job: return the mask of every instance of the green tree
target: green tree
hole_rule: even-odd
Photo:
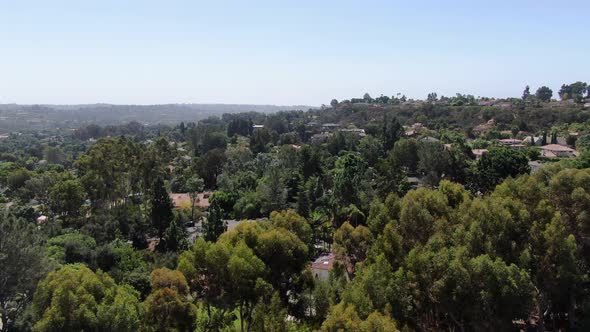
[[[41,246],[42,239],[41,235],[32,224],[7,214],[3,210],[0,214],[0,267],[0,312],[0,322],[2,326],[1,331],[9,331],[13,329],[15,322],[29,305],[38,282],[44,275],[49,267],[44,258],[44,252]]]
[[[250,148],[253,154],[264,153],[262,152],[267,152],[268,148],[267,146],[271,141],[272,138],[269,130],[265,128],[256,128],[253,132],[250,138]]]
[[[203,225],[203,231],[205,240],[215,242],[221,234],[227,230],[227,226],[223,219],[223,211],[220,206],[216,205],[212,205],[209,209],[209,214],[206,220]]]
[[[312,229],[310,225],[306,219],[298,214],[293,210],[284,210],[282,211],[273,211],[270,216],[270,219],[274,227],[281,227],[286,229],[292,232],[302,241],[308,245],[310,254],[313,250],[313,245],[314,247]]]
[[[544,102],[546,102],[550,101],[553,95],[553,91],[549,88],[545,86],[541,86],[543,87],[538,88],[535,94],[538,99]]]
[[[163,235],[162,241],[160,244],[160,248],[168,251],[177,252],[185,249],[188,247],[187,234],[185,226],[183,221],[179,217],[174,217],[169,225],[165,231]]]
[[[334,192],[340,204],[346,206],[352,204],[359,206],[363,206],[361,195],[368,193],[363,191],[368,184],[367,174],[368,170],[368,165],[359,153],[347,152],[337,159],[335,167],[333,170]]]
[[[272,297],[266,299],[262,298],[261,299],[254,309],[254,314],[252,326],[251,325],[253,331],[277,332],[288,331],[288,328],[285,319],[287,315],[287,311],[281,302],[281,300],[277,293],[273,293]]]
[[[195,327],[197,312],[196,307],[189,301],[187,297],[189,289],[187,282],[183,274],[177,271],[164,268],[154,270],[151,275],[152,292],[144,302],[146,313],[144,323],[146,329],[160,332],[169,331],[192,331]]]
[[[389,158],[393,158],[393,160],[396,164],[401,166],[405,168],[409,173],[414,173],[417,171],[419,159],[418,154],[419,146],[419,142],[415,139],[410,138],[408,139],[401,139],[394,144],[393,150],[389,153]]]
[[[437,142],[421,142],[418,151],[418,171],[423,174],[425,183],[434,186],[438,185],[443,176],[451,173],[452,167],[451,168],[452,163],[451,156],[448,150],[441,144]]]
[[[173,218],[173,205],[169,195],[164,185],[162,178],[158,177],[153,184],[152,196],[150,201],[151,205],[151,213],[150,211],[152,226],[157,230],[157,234],[160,239],[164,236],[164,231],[168,228]]]
[[[530,87],[527,85],[524,90],[523,92],[522,99],[524,101],[525,101],[530,98],[531,94],[530,91]]]
[[[257,188],[257,192],[261,200],[262,205],[261,212],[266,215],[275,210],[278,210],[284,208],[288,195],[286,184],[285,176],[277,166],[271,166],[268,170],[266,175],[261,179]]]
[[[208,151],[199,158],[196,163],[196,168],[199,175],[203,180],[205,187],[210,188],[215,188],[217,182],[217,178],[222,172],[223,166],[227,159],[224,150],[219,148],[217,148]]]
[[[135,330],[143,318],[143,311],[139,301],[137,292],[126,286],[119,286],[106,274],[100,271],[95,273],[84,265],[75,264],[64,266],[58,270],[49,274],[44,280],[40,282],[35,293],[33,306],[36,322],[32,331],[71,331],[94,330],[126,331]]]
[[[263,278],[265,274],[266,266],[243,241],[233,248],[227,266],[231,288],[231,294],[232,300],[237,307],[239,314],[241,331],[243,332],[245,327],[245,323],[251,324],[253,308],[257,301],[259,295],[257,291],[261,283],[264,283]]]
[[[50,258],[61,264],[84,263],[90,266],[95,266],[95,252],[97,245],[95,239],[87,235],[75,232],[67,233],[49,239],[47,243],[47,253]]]
[[[528,174],[530,171],[530,167],[528,164],[528,158],[523,152],[507,148],[495,148],[490,150],[476,163],[476,169],[477,189],[482,192],[487,192],[491,190],[504,179],[510,176],[514,177],[521,174]]]
[[[77,217],[80,213],[80,209],[85,200],[85,193],[80,183],[76,180],[68,180],[61,182],[59,182],[52,187],[49,191],[49,208],[56,214],[63,217],[66,220]]]
[[[340,228],[338,228],[334,234],[334,249],[338,255],[344,261],[352,268],[354,269],[356,263],[361,262],[366,258],[367,251],[372,241],[372,235],[369,229],[362,225],[355,227],[351,226],[348,222],[344,222]]]
[[[204,180],[198,177],[194,176],[192,177],[191,177],[187,180],[186,187],[189,192],[189,196],[191,201],[191,221],[195,221],[194,214],[195,206],[197,202],[198,198],[198,194],[201,193],[204,188]]]
[[[393,117],[390,121],[385,115],[384,119],[382,132],[384,145],[383,145],[386,152],[392,149],[394,145],[399,139],[403,137],[404,133],[403,127],[396,117]]]

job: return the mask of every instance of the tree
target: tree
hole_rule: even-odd
[[[389,153],[389,158],[393,158],[393,161],[397,164],[403,167],[410,173],[414,173],[417,171],[419,159],[418,154],[419,147],[419,143],[416,139],[411,138],[407,139],[401,139],[394,144],[393,150]]]
[[[66,159],[66,157],[64,153],[60,148],[54,147],[46,147],[44,153],[44,157],[47,162],[51,164],[63,164]]]
[[[368,185],[367,176],[368,166],[366,162],[359,153],[346,152],[337,159],[335,167],[333,170],[334,192],[341,205],[348,206],[346,205],[354,204],[358,206],[362,206],[361,199],[361,194],[364,187]]]
[[[437,93],[433,92],[431,93],[429,93],[427,97],[427,101],[432,103],[437,101],[438,100]]]
[[[215,148],[208,151],[200,157],[197,161],[196,166],[199,176],[203,179],[205,187],[210,188],[215,188],[217,181],[217,177],[222,173],[223,166],[227,159],[224,150],[219,148]]]
[[[191,201],[191,221],[195,222],[194,221],[194,211],[198,198],[198,194],[201,193],[204,188],[204,180],[198,177],[194,176],[187,180],[186,186],[189,192],[189,196]]]
[[[524,101],[526,101],[531,95],[530,91],[530,87],[527,85],[524,90],[523,92],[522,99]]]
[[[267,146],[271,141],[272,138],[269,130],[265,128],[256,128],[253,132],[250,138],[250,148],[255,155],[259,153],[267,152]]]
[[[87,235],[75,232],[59,235],[50,239],[47,244],[47,252],[50,258],[61,264],[84,263],[92,267],[95,267],[95,253],[97,245],[95,239]]]
[[[32,224],[23,220],[6,214],[3,210],[0,214],[0,267],[0,312],[0,322],[2,326],[1,331],[9,331],[13,329],[15,322],[29,305],[38,282],[47,272],[48,266],[44,258],[45,254],[41,244],[42,239],[40,234]]]
[[[128,286],[118,286],[107,274],[100,271],[95,273],[82,264],[64,265],[58,270],[50,273],[44,280],[40,282],[35,293],[33,306],[36,322],[32,331],[69,331],[96,330],[127,331],[131,328],[136,328],[143,319],[143,311],[138,298],[138,293]]]
[[[338,332],[342,331],[353,332],[362,332],[361,327],[361,320],[354,306],[350,305],[345,305],[344,302],[332,307],[326,319],[323,323],[320,332]]]
[[[392,149],[394,145],[399,139],[403,137],[404,133],[403,127],[400,123],[396,117],[394,117],[390,120],[388,120],[387,116],[384,116],[383,128],[382,132],[383,138],[384,143],[383,144],[385,151],[388,151]]]
[[[169,195],[165,188],[164,183],[161,177],[159,177],[153,182],[153,187],[151,201],[151,217],[152,225],[157,231],[158,237],[162,239],[164,232],[169,226],[173,218],[173,212],[172,214],[173,205]]]
[[[590,149],[590,135],[587,134],[587,135],[580,136],[576,141],[575,146],[577,150],[582,151],[589,151]]]
[[[375,311],[368,316],[361,324],[361,331],[366,332],[394,332],[398,331],[395,323],[390,316],[381,313],[377,311]]]
[[[306,181],[310,177],[319,174],[321,171],[321,157],[319,151],[315,148],[309,145],[303,145],[298,154],[299,156],[301,173]]]
[[[449,175],[452,171],[451,164],[452,162],[450,153],[443,145],[437,142],[421,142],[418,151],[418,171],[425,176],[424,181],[431,186],[436,186],[445,175]]]
[[[185,249],[188,247],[187,234],[185,226],[182,220],[178,217],[174,217],[166,230],[163,235],[162,241],[159,245],[159,248],[168,251],[177,252]]]
[[[339,256],[352,268],[354,269],[356,263],[363,261],[366,257],[367,251],[372,241],[372,235],[369,229],[362,225],[355,227],[346,222],[334,233],[334,249]]]
[[[528,174],[530,171],[530,167],[528,164],[528,159],[525,154],[519,151],[507,148],[495,148],[490,150],[476,163],[476,174],[478,186],[477,188],[482,192],[486,192],[491,190],[504,179],[510,176],[514,177],[520,174]]]
[[[353,332],[397,332],[398,330],[394,321],[388,316],[376,311],[367,316],[365,320],[362,320],[359,315],[355,306],[341,302],[331,308],[330,312],[321,327],[320,332],[338,332],[342,331]]]
[[[278,210],[283,208],[287,200],[288,193],[285,178],[278,166],[271,166],[268,170],[266,175],[261,179],[257,188],[257,192],[261,200],[262,205],[261,212],[266,215],[275,210]]]
[[[585,82],[578,81],[571,84],[563,84],[559,91],[559,95],[562,100],[572,99],[577,102],[581,102],[584,98],[584,94],[587,90],[588,86]]]
[[[314,247],[312,229],[310,225],[306,219],[298,214],[293,210],[285,210],[281,211],[273,211],[270,216],[270,219],[274,227],[281,227],[290,231],[297,235],[298,238],[309,246],[309,252],[311,253]]]
[[[77,180],[68,180],[61,182],[59,182],[52,187],[49,191],[49,207],[54,213],[67,219],[78,216],[85,197],[84,190],[81,185]]]
[[[365,160],[367,161],[368,165],[372,167],[376,165],[379,159],[383,154],[383,147],[382,142],[378,139],[372,136],[366,136],[360,140],[358,145],[358,149]]]
[[[149,329],[153,328],[156,331],[190,331],[194,330],[196,321],[197,309],[187,298],[189,288],[186,280],[183,274],[178,271],[163,268],[154,270],[151,275],[152,292],[144,302],[146,310],[146,318],[143,324]]]
[[[288,304],[289,293],[296,297],[299,292],[301,280],[300,275],[308,261],[309,253],[308,246],[292,232],[282,227],[275,227],[261,232],[257,237],[257,242],[254,251],[259,258],[264,262],[267,267],[269,272],[266,281],[272,285],[279,293],[284,304]]]
[[[544,102],[546,102],[550,101],[553,95],[553,91],[549,88],[547,86],[543,86],[539,88],[538,88],[535,94],[538,99]]]
[[[231,288],[231,294],[232,300],[237,306],[240,317],[240,323],[241,331],[244,332],[244,322],[251,324],[253,308],[258,299],[257,287],[258,289],[263,282],[266,266],[243,241],[232,249],[232,253],[229,259],[227,267],[228,269]]]
[[[539,297],[541,310],[551,310],[554,314],[563,313],[568,313],[570,328],[574,327],[576,323],[575,308],[575,298],[584,279],[583,273],[580,269],[576,239],[572,234],[568,234],[564,223],[559,214],[557,214],[541,234],[541,239],[536,258],[539,259],[537,277],[537,284],[540,288],[541,293]],[[550,316],[546,315],[544,319],[549,320]]]
[[[332,108],[336,108],[334,107],[338,106],[338,100],[336,99],[332,99],[330,103],[330,106],[331,104]]]
[[[219,205],[215,204],[210,206],[209,210],[209,214],[203,226],[203,231],[205,240],[215,242],[221,234],[227,230],[227,226],[223,219],[223,211]]]
[[[254,314],[252,326],[251,325],[253,331],[278,332],[288,331],[287,324],[285,320],[287,315],[287,311],[284,307],[278,294],[275,291],[270,298],[261,298],[261,299],[254,309]]]
[[[447,197],[438,190],[432,190],[422,187],[407,193],[401,201],[399,216],[399,220],[397,228],[403,239],[404,252],[408,252],[413,248],[419,244],[423,245],[427,243],[428,239],[435,233],[438,222],[447,218],[449,213],[449,209]]]
[[[307,183],[305,183],[300,185],[298,189],[297,200],[297,213],[306,218],[310,217],[310,192],[309,194],[310,189],[307,185]]]

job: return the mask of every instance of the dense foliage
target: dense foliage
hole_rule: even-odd
[[[15,133],[0,141],[0,314],[2,331],[399,331],[590,330],[590,161],[587,141],[590,131],[587,112],[578,103],[587,86],[575,83],[563,87],[559,93],[568,103],[551,110],[552,91],[543,86],[533,95],[527,86],[522,99],[508,101],[509,107],[471,96],[439,97],[434,92],[424,101],[411,101],[402,96],[334,101],[322,110],[283,112],[273,114],[241,113],[168,127],[145,127],[136,123],[106,127],[92,125],[73,131],[42,131]],[[582,154],[575,158],[551,159],[541,156],[536,146],[505,146],[499,138],[534,139],[533,135],[554,141],[564,136]],[[325,276],[311,262],[327,255],[333,259]],[[487,153],[476,156],[473,151],[485,148]],[[532,169],[531,159],[544,166]]]

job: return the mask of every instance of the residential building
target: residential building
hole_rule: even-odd
[[[334,253],[329,253],[329,254],[318,257],[312,264],[311,266],[314,277],[321,280],[328,280],[330,270],[332,269],[336,258]]]
[[[481,159],[488,151],[487,149],[473,149],[472,152],[476,159],[477,160]]]
[[[574,157],[578,155],[577,151],[569,147],[557,144],[551,144],[540,147],[542,156],[550,158],[569,158]]]

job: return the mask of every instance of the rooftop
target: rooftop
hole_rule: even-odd
[[[548,144],[550,145],[541,146],[540,149],[545,150],[551,151],[568,152],[575,152],[575,150],[571,148],[562,145],[556,144]]]
[[[325,270],[331,270],[333,266],[335,259],[335,255],[334,253],[330,253],[330,254],[318,257],[312,264],[312,269]]]

